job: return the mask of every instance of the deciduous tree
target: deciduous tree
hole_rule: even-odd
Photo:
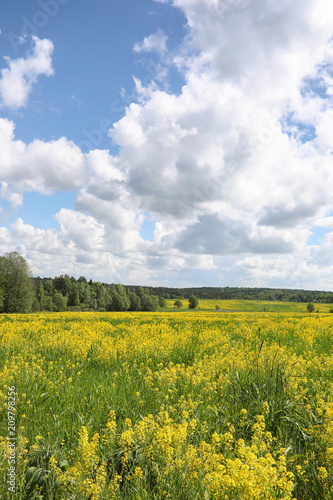
[[[23,257],[17,252],[12,252],[0,257],[0,290],[2,290],[2,299],[1,312],[10,313],[23,313],[31,311],[34,295],[34,286],[29,267],[24,257]]]
[[[199,303],[199,302],[198,298],[194,295],[191,295],[189,299],[189,307],[190,309],[194,309],[198,307]]]
[[[315,308],[313,303],[309,303],[308,302],[307,309],[309,313],[314,312]]]

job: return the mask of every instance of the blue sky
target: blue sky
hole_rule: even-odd
[[[43,76],[31,95],[28,109],[23,113],[19,110],[7,110],[6,116],[15,121],[15,137],[27,143],[37,138],[47,141],[64,136],[78,144],[85,153],[96,147],[117,151],[117,145],[112,143],[107,133],[112,124],[124,115],[126,107],[136,96],[133,75],[148,83],[156,77],[158,60],[153,53],[143,56],[134,52],[133,47],[149,33],[161,30],[170,36],[171,50],[182,41],[186,27],[186,19],[180,11],[167,5],[144,0],[137,2],[126,0],[111,2],[107,0],[88,1],[66,0],[61,4],[55,0],[50,2],[41,0],[37,2],[15,1],[0,7],[0,16],[2,29],[1,46],[2,56],[14,59],[25,56],[31,49],[31,35],[51,39],[55,47],[52,59],[55,74],[44,83]],[[53,215],[62,208],[74,208],[75,192],[59,192],[46,196],[31,191],[24,194],[24,204],[7,218],[7,225],[18,217],[22,217],[26,223],[45,229],[59,226]],[[163,84],[172,92],[180,92],[183,80],[179,72],[174,71]],[[141,233],[145,239],[152,239],[152,223],[147,220],[142,224]],[[18,39],[25,36],[23,43]]]
[[[2,34],[1,41],[1,55],[14,59],[25,56],[31,45],[31,35],[50,39],[54,45],[52,60],[54,75],[46,81],[41,77],[30,98],[29,108],[24,114],[19,111],[6,115],[16,122],[16,137],[28,142],[36,138],[47,140],[64,136],[78,143],[87,139],[84,131],[90,132],[99,126],[100,121],[105,118],[110,120],[111,124],[121,118],[127,105],[134,99],[130,96],[135,92],[133,76],[150,81],[156,74],[157,59],[153,53],[143,56],[132,51],[135,43],[142,41],[146,35],[161,29],[172,39],[171,49],[174,44],[180,44],[183,37],[186,20],[179,10],[148,0],[135,1],[131,0],[114,1],[102,0],[89,1],[69,0],[63,6],[55,0],[51,2],[15,0],[0,7],[0,14]],[[179,92],[181,81],[178,77],[168,81],[172,90]],[[110,141],[104,133],[103,141],[97,143],[99,147],[110,148]],[[20,44],[17,37],[27,34],[24,43]],[[120,95],[123,88],[128,95]],[[54,11],[53,17],[47,14]]]
[[[175,286],[278,286],[332,290],[333,286],[333,248],[332,183],[333,7],[329,0],[282,0],[277,4],[269,0],[120,0],[112,1],[44,0],[34,1],[14,0],[0,5],[0,254],[16,249],[26,257],[35,276],[53,276],[65,273],[110,282]]]

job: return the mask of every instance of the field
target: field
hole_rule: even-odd
[[[151,313],[58,313],[0,316],[0,498],[72,500],[140,499],[201,500],[213,499],[246,500],[286,499],[320,500],[333,498],[333,318],[328,306],[319,305],[320,314],[305,314],[306,304],[301,304],[303,312],[284,312],[268,302],[275,312],[204,312],[205,304],[200,301],[200,311],[186,311]]]
[[[248,300],[226,300],[200,299],[198,311],[216,311],[216,306],[218,306],[220,311],[239,312],[288,312],[292,313],[296,312],[303,313],[307,313],[307,304],[303,303],[282,301],[270,301]],[[333,304],[317,303],[315,305],[315,312],[324,313],[329,313],[331,308],[333,310]],[[183,311],[188,310],[188,299],[181,299],[182,307],[178,310]],[[174,305],[175,300],[167,300],[167,307],[166,311],[171,309],[177,311]]]

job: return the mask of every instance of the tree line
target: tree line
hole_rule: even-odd
[[[67,275],[64,275],[53,278],[35,278],[36,296],[38,303],[34,302],[37,309],[49,311],[62,311],[69,310],[84,311],[88,310],[97,311],[154,311],[159,307],[166,307],[166,302],[164,298],[149,293],[147,289],[140,287],[136,293],[126,289],[122,284],[112,284],[110,285],[99,282],[88,281],[83,277],[76,279]]]
[[[248,287],[201,287],[181,288],[159,287],[146,287],[158,296],[162,296],[168,299],[187,299],[192,295],[196,295],[199,299],[242,300],[282,301],[293,302],[300,302],[305,303],[309,302],[318,303],[333,303],[333,292],[295,289],[284,289]]]
[[[17,251],[0,256],[0,313],[19,313],[45,311],[155,311],[159,308],[165,308],[167,299],[174,300],[173,306],[178,308],[184,305],[182,301],[188,300],[188,307],[193,309],[197,307],[200,299],[219,299],[280,300],[296,302],[327,303],[333,303],[333,293],[329,292],[281,289],[259,288],[205,287],[193,288],[147,287],[123,285],[89,281],[83,276],[77,279],[68,275],[64,275],[48,278],[33,277],[26,260]]]
[[[0,257],[0,313],[20,313],[46,311],[155,311],[159,308],[166,308],[167,304],[165,297],[154,294],[151,288],[141,287],[126,287],[120,284],[107,284],[99,282],[89,281],[84,277],[76,278],[65,275],[49,278],[33,278],[26,260],[16,252],[12,252]],[[189,299],[188,308],[198,308],[198,299],[193,295]],[[174,307],[179,307],[178,303],[175,302]]]

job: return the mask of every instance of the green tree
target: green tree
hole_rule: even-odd
[[[117,284],[116,287],[116,291],[121,297],[123,302],[123,306],[125,308],[121,310],[129,310],[131,306],[131,304],[125,289],[122,284]]]
[[[33,300],[31,308],[32,313],[33,312],[40,312],[41,308],[39,300],[38,301],[37,297],[34,297]]]
[[[122,296],[124,296],[126,293],[124,288],[123,285],[119,284],[116,284],[116,292],[120,294]]]
[[[44,304],[44,288],[42,282],[43,281],[40,281],[37,287],[37,293],[36,291],[37,298],[39,302],[40,305],[40,309],[43,310]]]
[[[310,313],[314,312],[315,308],[313,303],[308,303],[307,308],[308,312]]]
[[[140,311],[141,309],[141,302],[140,297],[133,292],[131,291],[128,292],[128,297],[130,302],[130,306],[129,310],[132,311]]]
[[[44,299],[44,310],[49,311],[53,311],[53,301],[51,296],[46,296]]]
[[[111,302],[111,300],[108,295],[105,287],[102,283],[98,282],[95,282],[92,287],[91,295],[96,302],[97,302],[97,309],[102,311],[106,310],[107,302]],[[108,300],[106,300],[106,297],[108,297]]]
[[[176,300],[174,303],[174,306],[178,308],[181,308],[183,304],[182,303],[180,300]]]
[[[53,310],[56,311],[63,311],[67,309],[67,297],[64,297],[60,292],[56,292],[53,296],[52,301],[53,299]]]
[[[159,307],[164,308],[168,307],[167,306],[167,304],[165,298],[161,297],[159,297],[158,302]]]
[[[80,305],[80,301],[79,290],[76,284],[75,283],[75,287],[73,289],[73,306],[77,307],[78,306]]]
[[[44,291],[47,295],[52,296],[54,292],[54,287],[53,282],[50,278],[49,280],[47,280],[44,286]]]
[[[124,311],[126,308],[126,303],[123,296],[116,292],[113,292],[111,295],[112,302],[108,308],[109,310],[114,311]]]
[[[57,276],[53,278],[52,283],[53,281],[53,286],[57,292],[61,292],[62,294],[64,287],[64,277],[62,274],[61,276]]]
[[[12,252],[0,257],[0,287],[2,298],[1,312],[10,313],[23,313],[31,311],[31,309],[34,297],[34,285],[30,269],[25,259],[17,252]]]
[[[63,293],[68,295],[71,291],[72,287],[72,281],[70,277],[66,274],[64,277],[64,284]]]
[[[144,311],[151,311],[151,312],[156,310],[156,305],[153,301],[151,297],[148,295],[144,294],[141,298],[141,310]]]
[[[194,309],[198,307],[199,303],[199,302],[198,298],[194,295],[191,295],[189,299],[189,307],[190,309]]]
[[[154,309],[155,311],[159,304],[159,297],[153,294],[150,294],[150,299],[151,297],[152,302],[154,305]]]
[[[79,296],[79,300],[81,304],[83,304],[88,305],[90,301],[90,287],[87,282],[81,281],[78,284]]]

